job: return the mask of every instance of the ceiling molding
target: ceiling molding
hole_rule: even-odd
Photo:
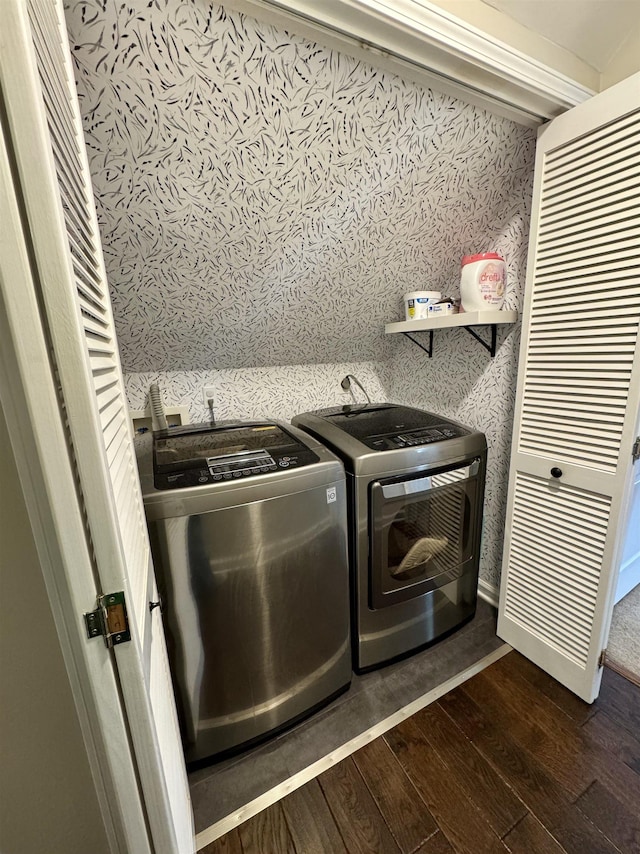
[[[236,0],[227,2],[223,4],[317,41],[414,80],[456,95],[521,123],[534,126],[554,117],[591,97],[595,92],[425,0],[322,0]]]

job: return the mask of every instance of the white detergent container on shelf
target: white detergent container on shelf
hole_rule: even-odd
[[[421,320],[429,317],[429,306],[438,302],[441,298],[441,292],[437,291],[417,291],[404,294],[404,299],[405,317],[407,321],[412,320]]]
[[[496,253],[490,252],[465,256],[462,260],[461,283],[461,299],[462,309],[466,312],[489,310],[499,310],[503,307],[506,282],[506,267],[504,259]]]

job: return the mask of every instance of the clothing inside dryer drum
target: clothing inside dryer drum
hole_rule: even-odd
[[[466,484],[460,484],[432,493],[420,501],[403,504],[388,528],[388,546],[387,583],[382,586],[394,589],[398,583],[420,578],[426,579],[435,577],[456,567],[467,559],[470,539],[469,525],[471,517],[470,506]]]

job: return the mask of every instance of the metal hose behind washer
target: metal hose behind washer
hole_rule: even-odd
[[[151,384],[149,390],[149,398],[151,410],[156,423],[157,429],[162,430],[169,429],[161,400],[159,388],[157,384]]]

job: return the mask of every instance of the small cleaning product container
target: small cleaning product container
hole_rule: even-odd
[[[441,292],[437,291],[417,291],[404,294],[405,317],[407,321],[425,319],[429,316],[428,309],[429,305],[436,303],[441,299]]]
[[[489,252],[474,255],[464,256],[462,260],[461,283],[461,301],[463,310],[467,312],[489,310],[501,310],[504,301],[506,278],[506,266],[503,258],[496,253]]]

